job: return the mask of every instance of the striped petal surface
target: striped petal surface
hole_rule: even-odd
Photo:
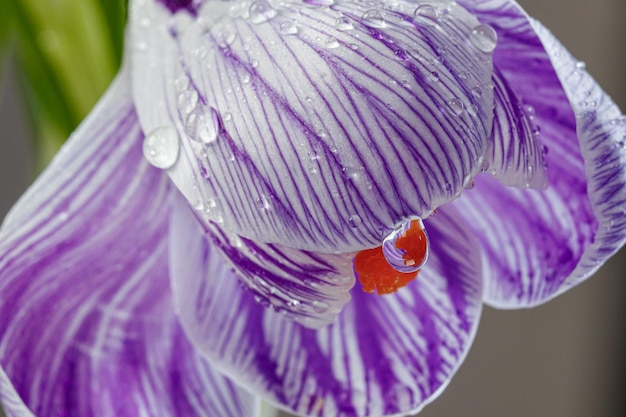
[[[172,272],[175,301],[183,327],[196,348],[233,380],[281,407],[308,416],[376,416],[415,412],[434,399],[444,388],[463,360],[474,336],[482,304],[481,259],[467,225],[457,222],[453,213],[444,210],[426,223],[432,242],[430,259],[417,279],[394,295],[379,296],[367,294],[355,288],[351,300],[333,323],[319,330],[307,329],[283,314],[263,307],[238,283],[237,276],[223,260],[222,255],[199,229],[184,207],[174,213]]]
[[[505,187],[494,179],[478,177],[475,188],[453,203],[467,217],[483,247],[486,264],[485,299],[489,304],[504,308],[530,307],[549,300],[587,278],[624,244],[626,237],[626,153],[624,146],[626,123],[621,112],[584,69],[546,29],[532,19],[514,2],[501,0],[462,1],[471,12],[496,29],[499,35],[499,44],[494,54],[494,64],[518,101],[532,108],[532,123],[537,127],[546,166],[547,187],[542,190],[519,190]]]
[[[235,387],[197,355],[182,332],[173,310],[168,273],[168,225],[172,190],[167,176],[147,163],[142,154],[143,138],[131,100],[128,73],[124,71],[91,115],[78,130],[46,171],[13,209],[3,225],[0,240],[0,370],[0,397],[11,417],[38,415],[42,417],[126,416],[255,416],[255,403],[252,396]]]
[[[176,129],[182,144],[181,156],[167,172],[205,222],[216,222],[227,231],[257,242],[278,243],[294,248],[329,253],[344,253],[380,245],[386,234],[403,219],[413,216],[426,217],[437,207],[456,197],[480,170],[490,139],[493,112],[492,61],[493,40],[474,30],[480,23],[456,3],[403,2],[277,3],[263,1],[201,2],[194,7],[175,7],[156,1],[134,2],[131,14],[131,37],[133,44],[133,89],[142,127],[147,133],[165,126]]]

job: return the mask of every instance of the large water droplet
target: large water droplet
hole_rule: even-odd
[[[426,26],[434,26],[437,24],[439,17],[439,13],[436,7],[428,4],[424,4],[417,7],[414,13],[415,19],[418,24]]]
[[[351,21],[348,17],[343,16],[336,19],[335,24],[336,29],[339,31],[347,31],[353,29],[353,25]]]
[[[365,12],[362,17],[365,24],[371,27],[381,28],[385,26],[385,21],[382,15],[377,9],[372,9]]]
[[[176,162],[178,158],[180,150],[180,144],[179,137],[176,131],[173,127],[161,127],[153,131],[144,138],[143,145],[143,154],[150,164],[161,169],[167,169],[173,166]]]
[[[497,44],[497,33],[490,25],[482,24],[477,26],[472,29],[471,37],[471,41],[474,46],[481,51],[487,53],[491,53],[495,48]]]
[[[273,8],[271,6],[267,1],[263,0],[259,0],[252,3],[249,9],[250,18],[253,23],[258,24],[269,21],[277,15],[277,11]]]
[[[384,256],[388,263],[396,270],[405,273],[409,273],[417,271],[426,263],[428,256],[428,239],[421,219],[406,220],[397,228],[393,231],[384,239],[382,247]]]

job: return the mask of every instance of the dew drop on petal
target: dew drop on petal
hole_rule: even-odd
[[[481,51],[487,53],[491,53],[495,48],[497,44],[497,34],[495,30],[490,26],[485,24],[480,24],[472,29],[471,36],[471,41],[474,46]]]
[[[326,38],[325,43],[325,47],[329,49],[334,49],[340,46],[340,45],[337,39],[336,38],[331,36],[331,37]]]
[[[174,81],[174,85],[177,92],[183,92],[188,89],[190,83],[190,79],[187,75],[183,74]]]
[[[420,219],[404,221],[401,226],[397,228],[393,231],[384,239],[382,247],[384,256],[387,261],[395,270],[406,273],[414,272],[421,268],[427,260],[428,252],[428,241],[423,223]]]
[[[437,82],[440,80],[440,77],[438,73],[439,72],[433,71],[429,73],[428,77],[430,81]]]
[[[180,93],[178,97],[178,106],[181,112],[185,115],[189,114],[196,108],[198,101],[198,93],[194,90],[187,90]]]
[[[252,3],[249,9],[250,18],[253,23],[258,24],[266,22],[270,20],[276,16],[277,12],[267,1],[263,0],[259,0]]]
[[[290,35],[298,33],[298,29],[295,22],[292,20],[286,20],[281,23],[279,27],[280,33],[284,35]]]
[[[328,311],[329,307],[330,306],[326,303],[321,301],[313,301],[312,304],[313,310],[317,313],[322,314]]]
[[[191,139],[206,145],[214,143],[217,139],[219,131],[219,116],[216,110],[211,107],[205,107],[203,108],[197,109],[188,115],[185,126],[185,131]]]
[[[483,93],[483,91],[480,86],[476,86],[471,89],[473,95],[477,97],[482,97]]]
[[[448,106],[448,109],[449,113],[455,116],[459,116],[463,113],[464,106],[460,99],[456,98],[453,98],[447,102]]]
[[[414,13],[415,19],[418,24],[426,26],[432,26],[436,25],[439,17],[439,13],[436,7],[428,4],[424,4],[417,7]]]
[[[361,225],[362,221],[362,220],[357,214],[350,216],[348,220],[349,225],[353,228],[357,228]]]
[[[399,227],[390,233],[383,241],[383,245],[372,249],[363,250],[357,254],[354,260],[354,270],[362,286],[363,291],[370,293],[376,291],[382,295],[396,292],[399,288],[403,287],[416,278],[420,269],[426,261],[428,256],[428,239],[421,219],[406,221]]]
[[[176,162],[178,158],[180,150],[180,142],[179,137],[176,131],[173,127],[162,127],[154,130],[145,137],[143,143],[143,152],[144,156],[149,163],[154,166],[161,169],[167,169],[173,166]]]
[[[353,27],[352,23],[350,19],[344,16],[336,19],[335,24],[335,28],[339,31],[347,31],[353,29]]]
[[[374,9],[370,9],[364,13],[362,17],[365,24],[371,27],[381,28],[385,26],[385,21],[382,15],[378,10]]]

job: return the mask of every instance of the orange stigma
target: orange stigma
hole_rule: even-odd
[[[412,220],[408,226],[394,232],[386,239],[384,245],[371,249],[363,250],[357,254],[354,260],[354,269],[364,291],[371,294],[376,290],[379,295],[394,293],[400,288],[405,286],[417,277],[420,268],[426,260],[428,252],[428,240],[420,220]],[[384,254],[388,244],[395,248],[394,254]],[[393,266],[394,262],[398,264]]]

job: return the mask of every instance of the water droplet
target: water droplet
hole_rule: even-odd
[[[580,70],[584,70],[586,67],[586,63],[583,61],[578,61],[576,64],[576,69]]]
[[[471,104],[467,109],[468,114],[473,117],[477,115],[479,110],[477,105],[473,104]]]
[[[414,13],[415,18],[416,22],[422,25],[427,26],[433,26],[437,24],[439,17],[439,13],[436,7],[428,4],[424,4],[417,7]]]
[[[415,272],[425,264],[428,257],[428,239],[421,219],[405,220],[383,240],[382,248],[385,259],[395,270],[405,273]]]
[[[267,1],[263,0],[259,0],[252,3],[249,9],[249,13],[251,21],[256,24],[264,23],[272,19],[277,15],[277,11],[273,8],[270,5]]]
[[[264,196],[260,196],[256,198],[255,202],[257,206],[260,210],[269,210],[271,207],[269,203],[267,198]]]
[[[198,101],[198,93],[194,90],[187,90],[179,94],[178,99],[178,105],[181,112],[185,115],[189,114],[196,108]]]
[[[439,72],[433,71],[429,73],[428,77],[430,81],[437,82],[440,80],[440,77],[438,73]]]
[[[279,27],[280,33],[284,35],[290,35],[298,33],[298,29],[295,22],[292,20],[286,20],[281,23]]]
[[[447,102],[448,106],[448,109],[449,113],[455,116],[459,116],[463,113],[464,106],[460,99],[456,98],[453,98]]]
[[[335,24],[335,28],[339,31],[347,31],[353,29],[353,25],[350,19],[344,16],[345,17],[340,17],[336,19]]]
[[[255,59],[253,59],[250,61],[250,65],[253,67],[251,68],[257,68],[259,64],[259,61]]]
[[[193,140],[207,145],[216,141],[219,132],[219,116],[216,110],[213,107],[198,109],[190,113],[186,120],[185,128],[187,135]]]
[[[328,311],[329,307],[330,306],[326,303],[321,301],[313,301],[311,305],[314,311],[320,314],[322,314]]]
[[[523,109],[530,119],[533,120],[536,115],[536,112],[534,106],[528,104],[523,106]]]
[[[362,17],[366,25],[372,27],[381,28],[385,26],[385,21],[382,15],[377,9],[372,9],[365,12]]]
[[[331,36],[331,37],[326,38],[325,43],[325,47],[331,49],[338,48],[340,45],[337,39]]]
[[[225,48],[232,44],[235,40],[237,36],[237,32],[235,28],[231,25],[225,24],[217,24],[213,29],[217,43],[220,48]]]
[[[476,86],[471,89],[472,94],[477,97],[482,97],[483,93],[482,87]]]
[[[490,25],[482,24],[477,26],[472,29],[471,37],[471,41],[474,46],[481,51],[487,53],[491,53],[495,48],[497,44],[497,33]]]
[[[224,121],[231,121],[232,119],[232,114],[230,112],[226,112],[222,114],[224,115],[222,116]]]
[[[354,214],[356,215],[351,215],[348,220],[350,227],[354,228],[358,228],[361,224],[362,223],[362,219],[358,215]]]
[[[188,89],[190,82],[189,78],[184,74],[183,74],[174,81],[174,85],[177,92],[183,92]]]
[[[173,166],[176,162],[178,158],[180,149],[180,144],[179,137],[176,131],[173,127],[162,127],[154,130],[144,138],[143,145],[143,154],[150,164],[161,169],[167,169]]]

